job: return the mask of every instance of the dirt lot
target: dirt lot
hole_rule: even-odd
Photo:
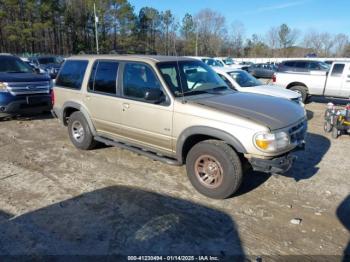
[[[349,239],[350,223],[350,157],[350,136],[342,136],[337,141],[322,132],[322,118],[325,102],[313,102],[306,106],[310,120],[306,151],[298,153],[299,158],[293,169],[283,176],[276,177],[252,172],[246,175],[241,190],[232,198],[221,201],[208,199],[198,194],[189,183],[183,167],[170,166],[127,151],[111,147],[104,147],[88,152],[79,151],[73,147],[69,140],[66,129],[48,115],[30,119],[22,118],[0,122],[0,254],[95,254],[128,254],[179,255],[190,254],[219,255],[232,262],[230,255],[239,254],[247,256],[276,255],[310,255],[308,259],[315,259],[312,255],[338,255],[318,258],[340,260],[345,250],[350,253]],[[301,218],[301,224],[296,225],[289,222],[294,218]],[[277,260],[281,258],[269,257]]]

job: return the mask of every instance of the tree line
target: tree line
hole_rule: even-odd
[[[350,57],[350,45],[349,36],[342,34],[333,35],[326,32],[308,31],[303,33],[284,24],[272,28],[264,34],[257,34],[247,37],[243,23],[236,21],[228,26],[225,17],[218,12],[208,9],[204,9],[195,14],[186,13],[180,21],[170,10],[160,11],[151,7],[143,7],[137,14],[133,6],[126,0],[0,0],[0,52],[5,52],[21,54],[32,54],[36,53],[68,55],[82,53],[96,53],[94,4],[95,2],[98,21],[98,33],[100,53],[140,54],[185,55],[246,57],[297,57],[312,53],[319,56],[332,57]]]

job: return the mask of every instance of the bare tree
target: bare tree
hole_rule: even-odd
[[[204,9],[198,13],[195,17],[197,23],[198,43],[200,43],[199,48],[200,53],[206,55],[213,55],[218,56],[223,45],[225,36],[227,33],[225,25],[225,17],[218,13],[210,9]]]
[[[245,29],[243,23],[242,23],[239,21],[234,21],[231,26],[231,29],[230,40],[233,51],[232,54],[234,57],[239,57],[243,56],[244,50],[244,39]]]
[[[335,55],[338,57],[344,56],[344,52],[347,45],[349,45],[349,37],[347,35],[343,34],[336,34],[334,38],[334,47],[333,47]]]
[[[310,31],[306,32],[303,40],[303,43],[306,48],[311,49],[314,53],[319,54],[322,48],[322,41],[319,33],[313,30],[308,30]]]
[[[322,56],[327,57],[331,56],[331,50],[334,45],[334,38],[328,33],[321,33],[320,35],[320,39],[322,46]]]
[[[266,41],[265,41],[271,50],[271,56],[274,57],[275,55],[275,50],[278,46],[279,40],[279,29],[276,27],[271,27],[267,33],[266,34]]]

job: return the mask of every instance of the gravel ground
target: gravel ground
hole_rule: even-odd
[[[309,129],[306,151],[298,153],[298,160],[292,170],[282,176],[272,176],[255,172],[246,173],[242,188],[234,197],[226,200],[212,200],[200,195],[193,189],[186,176],[184,167],[170,166],[118,148],[104,147],[86,152],[75,149],[70,142],[65,128],[49,116],[42,116],[31,118],[19,118],[0,122],[0,255],[12,254],[51,255],[68,254],[101,255],[109,254],[196,255],[218,255],[230,262],[233,254],[252,257],[268,255],[270,260],[281,260],[275,255],[308,255],[301,260],[340,260],[344,252],[350,254],[349,238],[350,224],[350,160],[349,156],[350,136],[345,135],[336,140],[322,130],[325,101],[313,101],[306,106],[309,118]],[[316,255],[333,255],[330,257],[313,257]]]

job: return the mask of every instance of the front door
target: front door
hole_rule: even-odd
[[[168,153],[172,152],[172,132],[173,106],[162,87],[153,69],[148,65],[141,63],[127,62],[124,67],[123,77],[122,104],[122,123],[125,137],[133,142]],[[145,98],[146,92],[153,89],[159,91],[163,94],[162,99],[156,101]]]
[[[341,91],[343,84],[343,72],[345,67],[345,63],[334,63],[333,66],[328,74],[327,83],[326,81],[325,95],[328,96],[333,96],[337,97],[341,96]]]
[[[341,92],[341,97],[348,98],[350,98],[350,65],[348,64],[347,63],[345,70],[343,74],[343,84]]]

